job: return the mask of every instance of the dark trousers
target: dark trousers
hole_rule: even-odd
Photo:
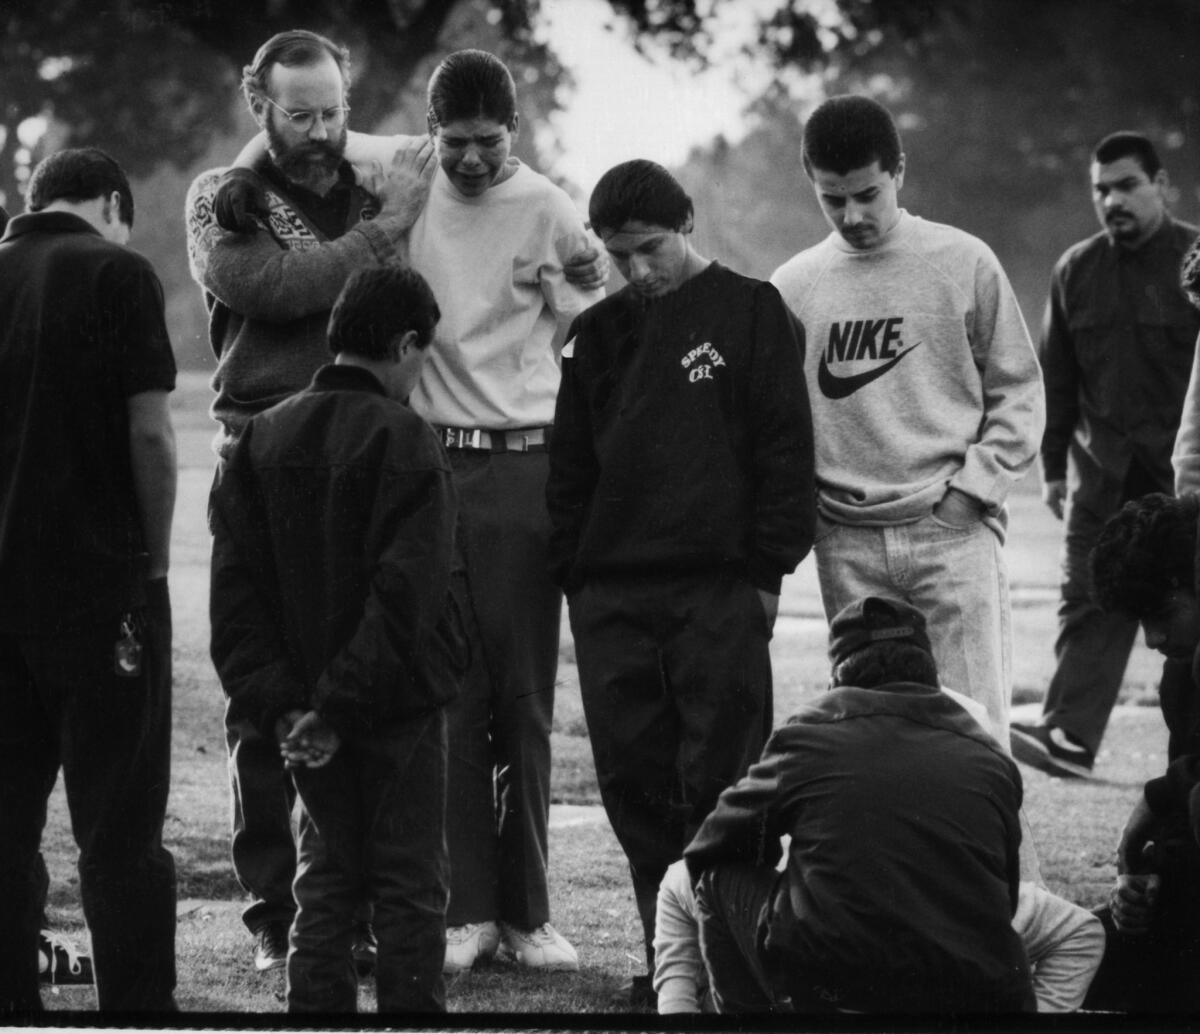
[[[291,923],[296,909],[292,888],[296,867],[296,851],[291,819],[295,796],[294,784],[283,766],[278,744],[271,738],[265,738],[248,722],[234,722],[226,724],[232,811],[232,861],[237,880],[252,898],[241,917],[252,933],[273,922]]]
[[[778,875],[775,869],[750,865],[730,864],[716,866],[705,872],[697,887],[696,901],[701,953],[708,973],[714,1006],[719,1013],[760,1013],[792,1010],[787,1002],[778,1002],[759,952],[760,923]]]
[[[1064,730],[1094,753],[1098,750],[1126,668],[1138,629],[1137,621],[1119,613],[1105,613],[1091,601],[1088,557],[1108,516],[1098,515],[1077,504],[1068,506],[1061,574],[1061,596],[1058,612],[1059,629],[1055,647],[1057,666],[1048,688],[1044,706],[1045,721]]]
[[[1065,517],[1065,535],[1061,561],[1061,594],[1058,612],[1058,634],[1055,645],[1056,669],[1048,688],[1042,714],[1047,723],[1060,727],[1095,754],[1099,749],[1136,638],[1138,623],[1124,615],[1103,613],[1091,600],[1088,558],[1106,521],[1127,501],[1155,491],[1171,491],[1170,486],[1161,486],[1137,464],[1131,467],[1113,508],[1090,506],[1086,499],[1073,498],[1068,504]]]
[[[300,800],[296,897],[298,908],[292,929],[287,966],[287,996],[289,1012],[356,1012],[357,984],[352,955],[358,906],[363,899],[373,902],[373,926],[378,945],[376,976],[379,1012],[444,1011],[443,965],[448,884],[448,859],[444,832],[447,745],[445,713],[441,709],[342,745],[328,765],[318,769],[298,769],[293,773]]]
[[[135,615],[136,632],[143,645],[141,673],[131,678],[114,673],[114,647],[120,633],[120,614],[87,630],[45,638],[0,634],[0,697],[5,703],[0,729],[0,1010],[39,1011],[37,947],[43,897],[40,893],[39,846],[47,814],[47,802],[61,766],[74,837],[79,848],[80,889],[84,914],[91,935],[98,1004],[102,1011],[172,1010],[175,970],[175,874],[173,857],[161,844],[170,775],[171,699],[171,617],[165,581],[151,584],[149,605]]]
[[[764,610],[754,587],[729,573],[705,573],[653,578],[624,577],[593,580],[571,596],[569,606],[584,708],[602,800],[612,827],[628,859],[651,971],[657,889],[667,868],[677,859],[724,789],[743,775],[759,756],[772,725],[773,707],[769,637]]]
[[[243,922],[253,934],[269,923],[280,922],[290,925],[296,910],[292,889],[296,867],[296,850],[291,817],[295,799],[294,783],[283,767],[277,743],[270,737],[264,738],[250,722],[226,720],[226,737],[231,798],[231,852],[234,871],[239,883],[252,899],[242,914]],[[224,461],[217,459],[212,490],[216,489],[224,470]],[[211,529],[211,490],[209,520]]]
[[[561,594],[548,575],[549,522],[543,498],[548,468],[546,453],[491,454],[466,450],[450,450],[459,500],[459,534],[470,600],[464,614],[472,657],[458,699],[450,705],[447,835],[451,863],[450,926],[500,919],[529,930],[550,920],[547,882],[551,728],[558,657]]]

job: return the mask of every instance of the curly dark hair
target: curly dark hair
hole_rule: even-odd
[[[1162,493],[1153,493],[1127,503],[1105,525],[1089,558],[1093,600],[1106,612],[1123,612],[1139,619],[1162,610],[1167,594],[1181,587],[1192,588],[1194,583],[1198,516],[1200,512],[1200,499],[1193,497],[1178,499]]]

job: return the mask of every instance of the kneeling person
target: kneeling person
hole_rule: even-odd
[[[802,332],[772,285],[739,275],[699,255],[692,246],[693,202],[664,168],[640,159],[615,166],[602,177],[589,200],[590,221],[628,285],[576,317],[568,337],[550,451],[551,566],[567,594],[584,707],[603,803],[629,863],[651,972],[657,887],[726,786],[743,774],[761,750],[773,718],[769,642],[782,581],[809,552],[815,521],[812,432],[802,365]]]
[[[832,690],[776,731],[747,777],[727,790],[684,854],[698,891],[701,946],[719,1012],[797,1011],[936,1012],[1005,1012],[1034,1009],[1029,964],[1012,920],[1018,901],[1021,779],[1013,761],[960,705],[941,691],[923,616],[907,603],[868,596],[838,612],[831,625]],[[791,835],[787,866],[777,873],[780,836]]]
[[[301,800],[296,899],[287,965],[288,1011],[354,1012],[357,988],[352,958],[356,908],[365,897],[374,903],[379,1011],[444,1010],[443,957],[448,880],[444,825],[447,748],[444,704],[455,695],[462,636],[450,604],[456,503],[448,460],[432,429],[405,405],[440,314],[427,283],[411,271],[385,266],[354,273],[333,309],[328,330],[334,362],[319,369],[307,390],[250,419],[213,494],[212,656],[234,711],[277,740]]]

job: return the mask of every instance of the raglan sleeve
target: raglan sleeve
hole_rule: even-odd
[[[287,225],[287,205],[268,189],[272,212],[256,232],[241,234],[226,232],[216,222],[214,201],[223,168],[203,172],[191,183],[185,203],[189,268],[195,282],[230,309],[246,317],[271,322],[284,322],[330,310],[352,272],[373,265],[407,262],[407,228],[394,216],[361,221],[336,240],[305,239],[303,246],[287,246],[275,224]]]
[[[556,402],[555,417],[549,447],[549,471],[546,488],[546,502],[550,518],[549,567],[553,580],[568,593],[579,587],[574,568],[584,524],[599,477],[599,466],[581,367],[581,351],[586,348],[586,320],[578,319],[570,326],[567,342],[562,354],[562,378]]]
[[[757,588],[778,595],[783,575],[793,572],[811,549],[815,532],[816,496],[812,420],[804,370],[805,331],[773,285],[764,282],[755,289],[754,312],[754,342],[750,375],[750,417],[753,427],[753,539],[748,577]]]
[[[1035,459],[1045,425],[1045,395],[1040,367],[1013,289],[994,254],[981,242],[974,266],[974,300],[967,329],[972,353],[980,377],[983,411],[978,437],[966,450],[963,466],[951,479],[949,486],[980,500],[990,513],[999,511],[1013,485],[1025,474]]]
[[[556,318],[557,329],[554,341],[555,352],[560,352],[567,339],[569,328],[576,317],[605,296],[604,288],[584,290],[573,285],[566,279],[563,267],[570,258],[597,244],[589,235],[582,220],[568,197],[556,188],[548,200],[542,216],[548,223],[548,230],[542,243],[543,252],[538,277],[545,302]]]

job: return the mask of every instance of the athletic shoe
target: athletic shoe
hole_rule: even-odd
[[[43,929],[39,933],[38,960],[40,982],[53,985],[89,985],[95,983],[91,958],[79,952],[74,943],[60,933]]]
[[[1090,779],[1094,762],[1094,754],[1059,727],[1046,724],[1027,724],[1014,722],[1009,725],[1013,753],[1016,759],[1052,775]]]
[[[469,970],[478,960],[490,958],[495,955],[500,943],[500,932],[494,920],[446,928],[447,941],[443,972],[453,974]]]
[[[274,921],[266,923],[257,933],[257,941],[254,959],[255,969],[261,973],[285,966],[288,949],[289,923],[282,921]]]
[[[505,946],[520,965],[550,971],[577,971],[579,967],[578,955],[572,946],[548,921],[531,930],[521,930],[507,923],[500,923]]]
[[[377,940],[369,924],[360,922],[356,927],[355,936],[352,948],[352,954],[357,975],[361,978],[371,977],[375,972],[377,960]]]

